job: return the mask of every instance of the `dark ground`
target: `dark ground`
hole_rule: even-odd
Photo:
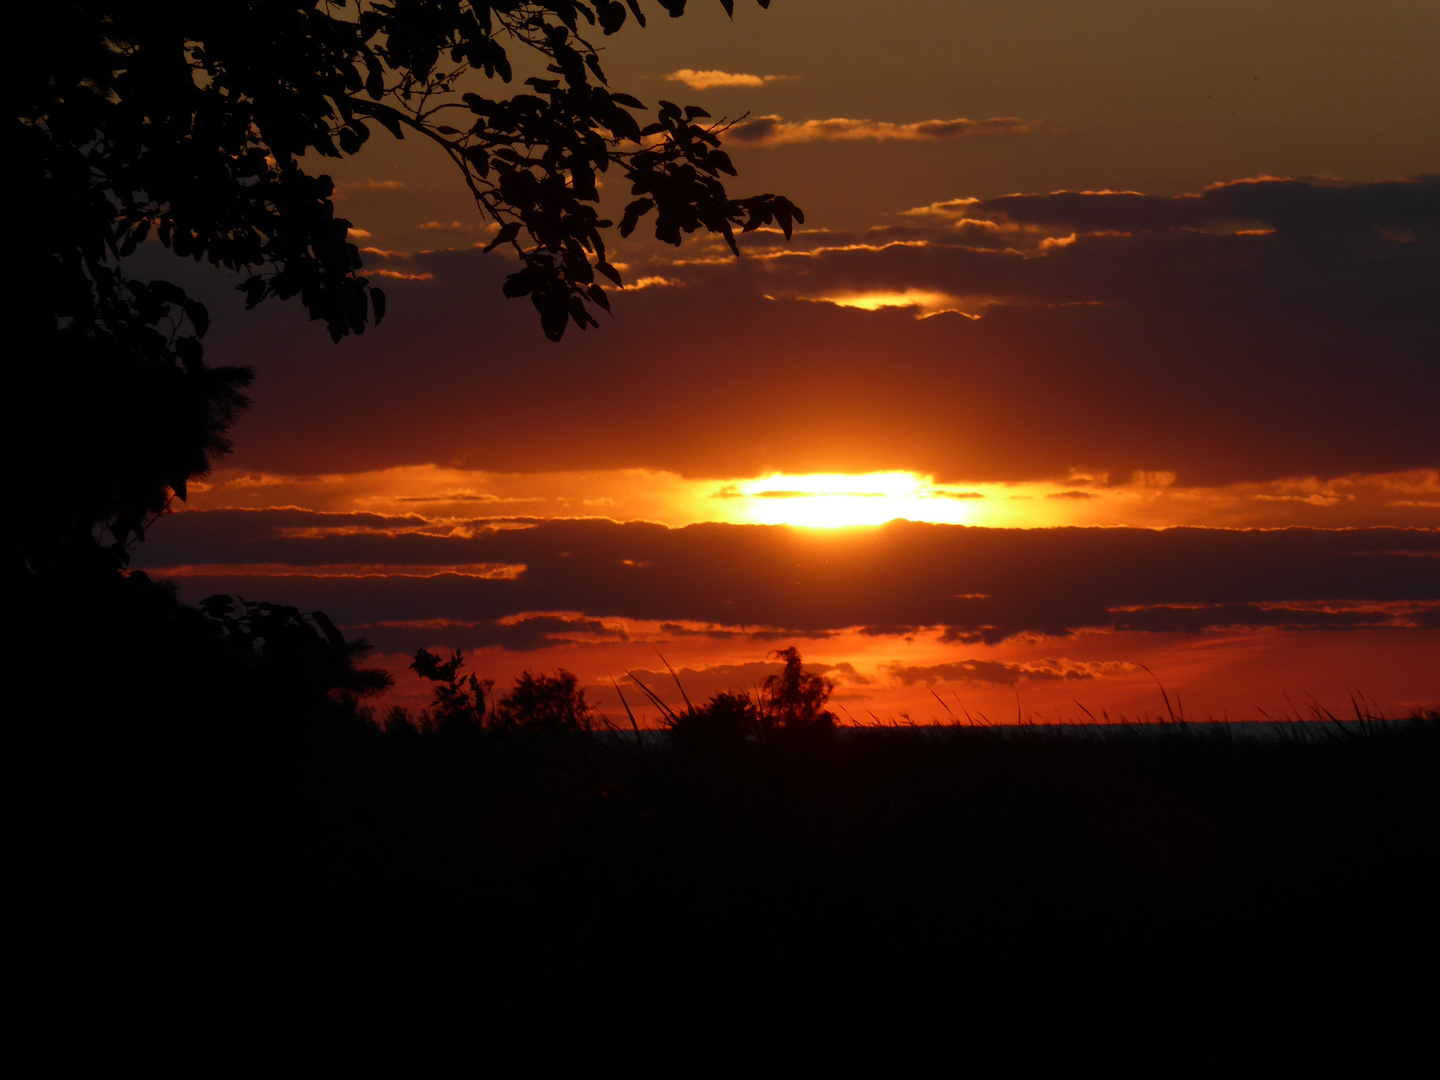
[[[776,732],[766,741],[636,741],[628,736],[503,737],[479,730],[383,731],[341,713],[310,725],[237,725],[155,745],[162,783],[138,792],[80,844],[100,872],[88,933],[103,955],[101,987],[138,969],[159,977],[167,1043],[266,1059],[276,1041],[320,1039],[331,1064],[367,1072],[400,1040],[411,1072],[431,1055],[508,1075],[619,1071],[662,1076],[839,1073],[1053,1075],[1084,1063],[1142,1075],[1291,1074],[1362,1052],[1373,1075],[1434,1025],[1438,719],[1292,727],[1263,740],[1177,725],[1057,735],[1044,729]]]

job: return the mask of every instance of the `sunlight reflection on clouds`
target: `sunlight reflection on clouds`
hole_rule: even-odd
[[[369,513],[409,519],[405,526],[441,535],[479,519],[520,521],[592,517],[680,526],[704,522],[835,527],[883,523],[894,519],[991,527],[1126,526],[1161,528],[1188,525],[1239,528],[1375,526],[1434,528],[1440,524],[1440,475],[1433,470],[1323,478],[1313,476],[1205,487],[1180,485],[1168,470],[1141,471],[1123,479],[1079,468],[1052,479],[1015,483],[941,481],[931,474],[897,469],[862,473],[771,473],[749,478],[687,477],[663,470],[629,469],[535,473],[497,473],[424,465],[347,474],[291,476],[222,469],[192,488],[191,509],[299,507],[328,513]]]

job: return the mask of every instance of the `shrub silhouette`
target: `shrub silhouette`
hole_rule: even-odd
[[[659,710],[662,722],[672,732],[691,739],[710,740],[731,738],[760,737],[771,731],[810,732],[833,731],[836,717],[823,707],[833,689],[833,682],[825,677],[803,671],[799,650],[792,646],[768,654],[783,660],[782,672],[767,677],[753,697],[742,691],[719,692],[702,706],[693,706],[672,668],[671,673],[685,702],[685,709],[674,709],[631,673],[630,677]]]
[[[705,740],[738,740],[758,733],[762,725],[760,710],[756,701],[743,692],[728,691],[718,693],[702,706],[691,708],[677,714],[670,726],[678,735]]]
[[[574,674],[560,668],[553,677],[524,671],[516,680],[514,688],[496,705],[491,725],[496,732],[520,731],[557,734],[594,731],[596,719]]]
[[[420,648],[413,657],[410,668],[435,685],[431,708],[433,712],[422,713],[421,728],[433,730],[446,730],[456,728],[482,728],[486,725],[487,695],[493,687],[493,680],[480,680],[472,673],[465,677],[459,673],[464,664],[463,653],[453,651],[449,660],[442,660],[438,654]],[[391,714],[395,722],[408,722],[402,710]]]
[[[484,730],[496,733],[530,732],[556,734],[593,731],[598,721],[574,674],[560,668],[553,676],[523,671],[508,694],[492,705],[487,701],[495,683],[461,673],[465,663],[463,652],[454,651],[448,660],[423,648],[417,651],[409,667],[435,686],[430,710],[422,712],[418,726],[426,731]],[[391,725],[410,724],[409,717],[400,708],[391,712]]]

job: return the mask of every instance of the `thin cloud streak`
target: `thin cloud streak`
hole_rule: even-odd
[[[740,121],[728,130],[727,138],[749,146],[776,146],[825,141],[944,141],[986,135],[1014,135],[1028,133],[1032,128],[1019,117],[996,117],[977,121],[964,118],[930,120],[903,124],[865,119],[836,118],[789,122],[777,115],[767,115]]]

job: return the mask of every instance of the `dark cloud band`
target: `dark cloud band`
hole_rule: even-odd
[[[908,523],[830,533],[780,527],[699,525],[683,528],[593,520],[553,521],[526,528],[476,526],[471,536],[437,536],[380,529],[308,533],[295,528],[297,511],[210,511],[175,515],[151,533],[140,564],[155,567],[229,563],[235,572],[183,578],[188,592],[275,593],[275,581],[247,577],[244,566],[261,562],[294,566],[493,565],[525,568],[509,576],[357,577],[283,579],[287,602],[322,608],[349,625],[444,619],[484,626],[528,613],[573,612],[577,618],[687,623],[719,628],[812,633],[868,626],[887,632],[942,627],[947,641],[994,642],[1023,634],[1066,634],[1089,628],[1189,631],[1235,625],[1330,629],[1433,626],[1440,601],[1440,532],[1423,530],[983,529]],[[616,632],[613,624],[517,623],[493,641]]]

